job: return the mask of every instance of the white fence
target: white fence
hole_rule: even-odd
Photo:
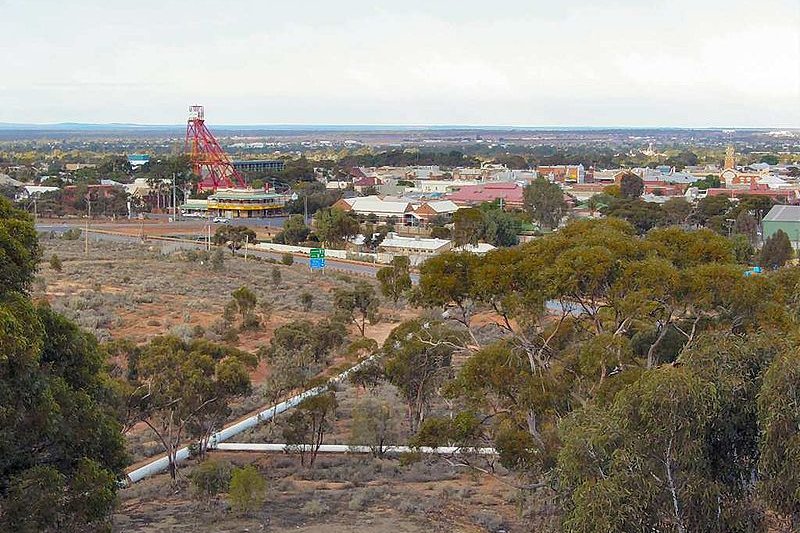
[[[373,263],[376,262],[391,262],[391,258],[387,261],[382,261],[380,256],[387,254],[364,253],[350,252],[343,250],[325,249],[326,257],[337,259],[361,261]],[[309,255],[312,248],[272,243],[259,243],[251,247],[254,249],[279,253],[291,253]]]

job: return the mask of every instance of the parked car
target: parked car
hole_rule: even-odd
[[[213,223],[225,224],[229,224],[230,223],[230,219],[223,217],[214,217],[213,219]]]

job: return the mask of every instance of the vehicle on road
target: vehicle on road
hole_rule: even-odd
[[[230,219],[222,217],[214,217],[213,219],[213,223],[218,224],[228,224],[230,223]]]

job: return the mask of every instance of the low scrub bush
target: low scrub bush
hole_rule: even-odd
[[[260,508],[266,498],[266,481],[255,466],[250,465],[245,467],[235,469],[232,474],[230,481],[229,500],[234,510],[244,513],[251,513]]]
[[[319,499],[314,499],[307,502],[302,506],[301,511],[304,514],[315,517],[324,515],[330,511],[330,507]]]
[[[193,491],[196,496],[201,499],[210,499],[223,492],[227,491],[231,481],[232,472],[232,468],[230,463],[226,461],[214,460],[209,459],[198,465],[190,475]]]

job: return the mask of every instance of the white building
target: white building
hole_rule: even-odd
[[[58,187],[48,186],[26,185],[17,193],[16,200],[26,200],[39,197],[43,194],[50,192],[58,191],[60,189]]]

